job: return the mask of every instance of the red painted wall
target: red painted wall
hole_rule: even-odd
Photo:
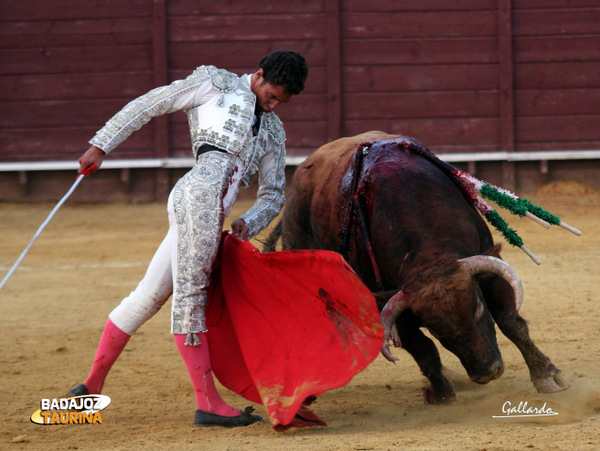
[[[161,83],[187,76],[199,64],[213,64],[241,74],[252,71],[261,55],[281,47],[303,52],[312,69],[305,92],[279,110],[287,129],[289,155],[305,155],[330,139],[374,129],[414,136],[437,152],[521,150],[599,149],[600,137],[600,6],[596,0],[441,0],[416,1],[358,0],[285,1],[275,0],[250,1],[44,0],[1,1],[0,7],[0,162],[76,159],[87,146],[87,141],[106,120],[128,101]],[[184,114],[180,113],[137,132],[114,153],[119,158],[189,156],[189,138]]]

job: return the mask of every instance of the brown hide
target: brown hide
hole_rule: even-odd
[[[339,209],[340,187],[340,182],[352,163],[353,155],[362,144],[398,137],[379,131],[371,131],[352,137],[342,138],[320,147],[301,164],[294,174],[292,184],[293,188],[288,192],[287,208],[283,220],[284,233],[282,238],[285,248],[294,249],[308,248],[323,249],[337,249],[338,244],[337,233],[339,229],[339,219],[342,213]]]
[[[283,219],[283,247],[289,249],[312,248],[338,250],[340,242],[340,224],[347,217],[354,193],[350,188],[355,153],[361,146],[375,143],[368,156],[364,157],[362,180],[366,184],[360,195],[365,202],[365,214],[370,222],[371,240],[387,290],[398,289],[407,278],[406,271],[431,259],[436,252],[458,259],[487,252],[492,248],[493,242],[486,224],[447,175],[434,165],[418,155],[407,154],[395,144],[382,151],[378,143],[400,136],[374,131],[348,138],[343,138],[320,147],[297,169],[293,178]],[[374,279],[373,268],[368,258],[364,259],[366,238],[355,215],[349,225],[351,235],[348,261],[373,291],[377,289]]]

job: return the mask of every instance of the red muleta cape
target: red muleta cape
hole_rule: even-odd
[[[373,295],[339,254],[329,251],[302,250],[261,253],[251,244],[224,232],[219,255],[213,271],[206,314],[210,352],[213,372],[222,385],[253,402],[264,404],[275,430],[326,424],[307,408],[317,394],[343,386],[375,359],[383,342],[383,329]]]

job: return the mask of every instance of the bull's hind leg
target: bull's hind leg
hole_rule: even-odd
[[[405,322],[398,321],[398,329],[403,348],[415,359],[423,375],[430,381],[430,385],[424,389],[423,396],[426,403],[431,404],[443,404],[451,402],[455,400],[456,396],[452,382],[443,375],[441,361],[439,353],[433,341],[423,334],[419,328]]]
[[[512,294],[507,294],[506,286],[504,281],[493,280],[483,287],[483,293],[489,310],[502,333],[518,347],[529,369],[531,380],[538,392],[549,393],[561,391],[569,388],[570,383],[554,365],[546,355],[541,352],[531,339],[526,321],[517,312],[512,301]]]

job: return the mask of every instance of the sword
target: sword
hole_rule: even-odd
[[[54,208],[46,219],[39,228],[29,243],[20,256],[8,272],[0,284],[0,290],[1,290],[17,268],[43,230],[50,221],[57,211],[68,198],[83,179],[86,176],[94,169],[97,167],[95,163],[87,168],[80,174],[79,174],[74,183],[68,191]]]

